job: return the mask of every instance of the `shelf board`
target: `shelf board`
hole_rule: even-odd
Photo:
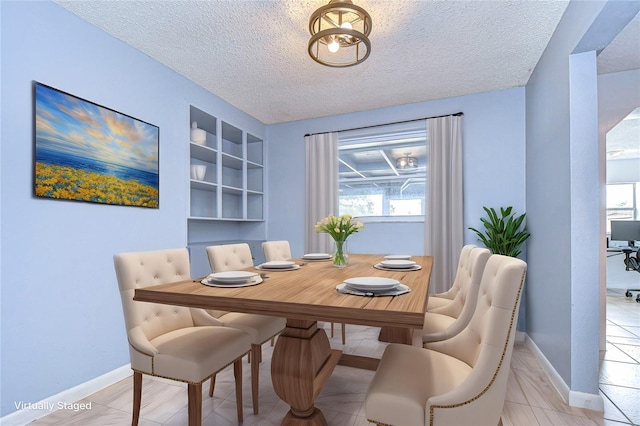
[[[200,190],[209,191],[215,192],[217,190],[218,186],[217,184],[205,181],[203,181],[191,179],[191,188]]]
[[[263,168],[265,167],[261,164],[257,163],[247,160],[247,168],[252,169],[256,169]]]
[[[236,195],[240,195],[243,193],[243,189],[241,188],[234,187],[228,186],[222,185],[224,186],[221,186],[223,193],[231,194]]]
[[[194,221],[211,221],[220,220],[220,219],[213,217],[194,216],[190,216],[186,219]]]
[[[199,159],[200,160],[214,164],[217,162],[217,153],[216,149],[206,146],[200,145],[190,142],[190,154],[191,158]]]
[[[264,219],[252,218],[245,219],[243,218],[221,218],[207,217],[189,216],[187,219],[191,221],[215,221],[238,222],[264,222]]]
[[[232,168],[230,169],[242,170],[243,164],[243,160],[240,158],[230,154],[222,152],[222,166],[225,167]]]

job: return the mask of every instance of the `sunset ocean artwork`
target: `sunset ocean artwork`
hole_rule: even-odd
[[[34,177],[35,195],[40,197],[107,204],[159,208],[159,131],[158,127],[36,82],[35,87],[35,173]]]

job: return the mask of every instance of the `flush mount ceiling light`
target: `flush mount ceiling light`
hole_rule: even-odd
[[[308,53],[318,63],[332,67],[346,67],[355,65],[362,62],[368,58],[371,48],[371,44],[368,38],[372,24],[370,15],[362,8],[353,4],[351,0],[331,0],[328,4],[317,9],[312,15],[309,22],[309,29],[311,36],[308,47]]]
[[[408,154],[403,157],[398,158],[396,161],[396,168],[399,169],[414,169],[418,167],[418,162],[417,158],[413,157],[409,157]]]

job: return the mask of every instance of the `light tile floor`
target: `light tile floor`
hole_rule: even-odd
[[[625,289],[607,289],[607,318],[606,322],[607,334],[606,350],[600,353],[600,392],[604,399],[605,405],[605,419],[625,423],[640,425],[640,303],[635,302],[635,291],[633,298],[625,297]]]
[[[570,407],[564,403],[529,349],[523,343],[516,343],[513,356],[506,400],[502,417],[504,426],[517,425],[607,425],[640,424],[640,304],[624,296],[624,290],[608,288],[607,305],[607,351],[601,353],[601,367],[600,390],[605,402],[604,416],[598,412]],[[338,366],[315,403],[323,411],[329,425],[368,425],[363,408],[364,396],[374,372]],[[38,425],[98,426],[130,424],[132,404],[132,380],[128,378],[85,398],[84,402],[91,402],[91,409],[78,411],[60,410],[32,423]],[[185,385],[172,381],[144,376],[140,426],[187,425],[187,394]],[[243,395],[244,411],[244,425],[279,425],[288,408],[273,392],[270,375],[270,361],[273,348],[268,343],[263,346],[263,360],[260,379],[260,415],[252,415],[250,391],[250,377],[248,364],[244,363]],[[203,388],[203,425],[236,425],[235,402],[232,368],[228,368],[218,375],[214,397],[210,399]],[[377,342],[377,328],[347,325],[347,345],[341,346],[339,327],[336,323],[335,337],[330,339],[333,347],[340,348],[347,353],[380,357],[386,345]],[[329,324],[325,324],[329,336]]]
[[[613,421],[630,424],[640,425],[640,303],[635,302],[637,291],[632,292],[634,297],[625,297],[626,289],[640,289],[640,273],[631,270],[627,271],[623,263],[624,256],[621,252],[609,251],[607,255],[607,280],[606,351],[600,353],[600,392],[603,397],[605,405],[605,411],[604,418]]]

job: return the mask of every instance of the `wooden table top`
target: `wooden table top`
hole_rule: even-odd
[[[295,258],[297,263],[305,263],[300,269],[289,271],[256,271],[253,267],[247,270],[259,272],[267,272],[269,276],[259,285],[237,288],[222,288],[205,286],[198,280],[190,280],[136,289],[133,300],[200,308],[278,316],[294,319],[329,321],[365,325],[417,328],[422,328],[427,301],[433,258],[429,256],[415,256],[411,258],[423,267],[419,271],[399,272],[376,269],[373,265],[383,260],[383,255],[365,255],[351,254],[348,267],[335,268],[330,261],[303,261]],[[338,293],[335,287],[346,279],[363,276],[373,276],[393,278],[410,287],[412,291],[400,296],[365,297]]]

